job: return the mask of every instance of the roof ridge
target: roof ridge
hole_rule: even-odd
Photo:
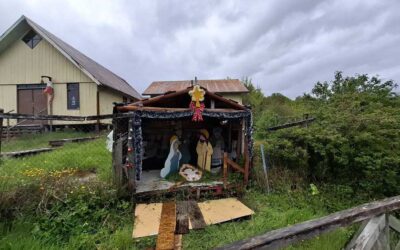
[[[49,39],[57,45],[63,52],[67,54],[79,65],[87,71],[93,77],[100,83],[117,90],[133,96],[134,97],[140,99],[141,95],[137,92],[135,88],[129,84],[126,80],[116,74],[93,59],[91,58],[60,38],[38,24],[31,19],[23,15],[22,18],[34,29],[39,29],[40,32],[44,33],[47,37]],[[80,60],[69,53],[66,49],[70,50],[74,53],[78,54],[78,56],[83,57],[90,63],[95,65],[100,68],[107,73],[119,79],[121,83],[122,83],[133,93],[126,93],[127,89],[124,90],[115,86],[108,82],[104,82],[104,80],[99,79],[93,74],[91,69],[88,69],[88,65],[86,65]]]

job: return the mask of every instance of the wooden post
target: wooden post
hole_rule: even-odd
[[[3,130],[3,119],[1,116],[0,121],[0,157],[1,155],[1,148],[2,144]],[[4,114],[4,110],[2,109],[0,109],[0,114]]]
[[[228,169],[227,162],[228,156],[227,152],[224,152],[223,165],[223,184],[225,189],[227,185]]]
[[[98,117],[100,114],[100,94],[99,90],[97,90],[96,95],[96,111]],[[97,118],[96,125],[95,124],[95,129],[96,133],[99,133],[100,131],[100,120],[101,119]]]
[[[123,176],[122,165],[122,156],[123,158],[122,151],[122,147],[123,143],[122,142],[122,138],[118,138],[118,128],[118,124],[119,120],[117,119],[113,119],[112,124],[113,122],[113,141],[112,154],[113,174],[115,184],[119,190],[122,185]]]
[[[247,186],[249,177],[249,171],[250,159],[248,151],[248,141],[247,139],[248,137],[245,133],[244,138],[244,165],[245,163],[244,170],[244,186]]]
[[[134,145],[133,135],[134,137],[133,128],[133,117],[129,118],[128,133],[127,153],[128,161],[128,166],[131,166],[128,170],[128,188],[130,192],[134,192],[135,188],[135,181],[136,177],[135,170],[136,166],[134,164]]]
[[[10,120],[11,119],[7,118],[7,124],[6,131],[7,135],[6,133],[7,143],[9,141],[10,137]]]

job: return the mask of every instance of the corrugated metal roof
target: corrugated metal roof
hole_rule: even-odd
[[[23,16],[0,38],[0,43],[4,41],[7,43],[12,42],[6,37],[15,30],[19,32],[26,32],[26,28],[21,28],[27,24],[63,54],[69,56],[73,63],[78,65],[87,75],[99,84],[104,85],[111,88],[126,94],[137,99],[141,99],[141,95],[129,84],[123,79],[74,48],[36,23],[24,16]],[[12,37],[17,37],[16,34],[12,34]],[[1,49],[4,46],[0,46]]]
[[[205,88],[209,91],[215,93],[245,93],[249,91],[240,80],[236,79],[222,79],[220,80],[198,80],[197,83],[201,86]],[[143,92],[143,95],[158,95],[173,91],[179,91],[187,88],[191,86],[191,80],[186,80],[182,81],[158,81],[152,82],[148,88]]]

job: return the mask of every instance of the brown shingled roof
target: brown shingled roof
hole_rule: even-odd
[[[219,80],[198,80],[197,83],[204,88],[211,92],[216,93],[246,93],[249,91],[240,80],[236,79],[223,79]],[[143,95],[160,95],[168,92],[175,91],[179,91],[187,88],[191,86],[191,80],[185,80],[183,81],[156,81],[150,84],[150,85],[143,93]]]

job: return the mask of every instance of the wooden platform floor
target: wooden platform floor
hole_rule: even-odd
[[[151,170],[147,171],[143,171],[141,180],[137,181],[136,190],[136,194],[142,194],[156,191],[160,191],[167,190],[174,187],[202,187],[223,185],[223,182],[219,181],[205,182],[187,182],[180,185],[174,182],[168,181],[160,177],[160,170]]]

